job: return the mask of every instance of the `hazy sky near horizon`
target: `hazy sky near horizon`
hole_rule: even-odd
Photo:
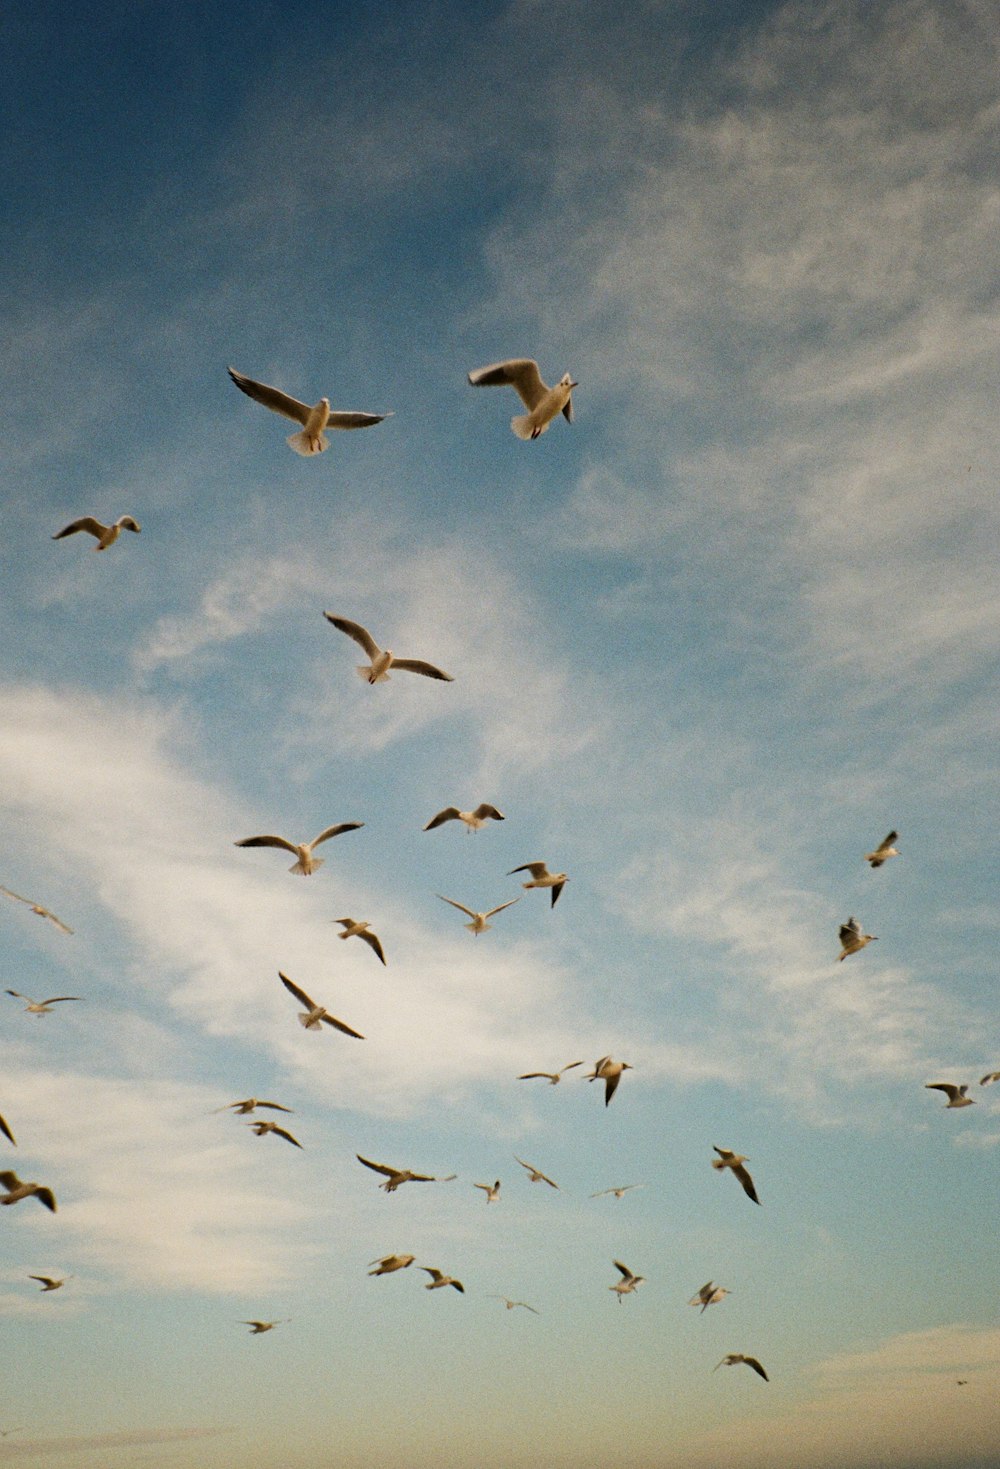
[[[1000,1368],[996,1219],[1000,1117],[997,979],[998,327],[998,96],[995,9],[983,3],[583,3],[243,5],[50,5],[5,14],[2,56],[5,436],[0,616],[0,884],[47,906],[75,930],[68,936],[0,893],[3,989],[83,998],[38,1018],[3,994],[0,1165],[55,1189],[58,1214],[25,1200],[0,1216],[1,1462],[243,1469],[631,1464],[672,1469],[984,1469],[993,1461]],[[510,356],[534,356],[548,382],[573,373],[575,416],[529,444],[511,434],[514,392],[468,388],[467,371]],[[303,399],[393,416],[304,460],[284,443],[291,426],[235,390],[227,365]],[[360,650],[322,618],[324,609],[364,623],[385,646],[444,666],[452,684],[397,675],[372,689],[353,674]],[[485,910],[522,892],[510,869],[538,858],[570,876],[557,908],[532,891],[475,939],[437,893]],[[322,847],[323,867],[303,882],[284,853],[233,846],[256,831],[302,840],[341,820],[365,824]],[[249,1095],[284,1102],[300,1151],[218,1109]],[[71,519],[126,514],[143,528],[96,556],[89,537],[50,538]],[[305,1032],[279,969],[366,1036]],[[461,1278],[466,1292],[427,1291],[417,1267],[372,1280],[368,1262],[399,1250]],[[438,809],[486,801],[507,816],[480,832],[421,829]],[[381,1191],[355,1154],[456,1180]],[[709,1166],[715,1144],[747,1154],[762,1206]],[[583,1076],[606,1053],[632,1063],[610,1108]],[[838,926],[852,913],[878,941],[839,964]],[[345,913],[372,921],[389,964],[333,925]],[[733,1292],[702,1315],[686,1303],[708,1278]],[[970,1083],[975,1107],[948,1111],[937,1080]],[[876,871],[862,857],[893,828],[901,854]],[[757,1355],[771,1376],[713,1367],[730,1351]],[[516,1078],[583,1058],[557,1088]],[[615,1259],[647,1278],[620,1304]],[[42,1295],[30,1273],[72,1277]],[[561,1185],[530,1184],[516,1156]],[[495,1206],[471,1185],[502,1179]],[[283,1323],[250,1338],[245,1318]]]

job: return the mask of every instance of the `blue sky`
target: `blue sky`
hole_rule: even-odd
[[[0,547],[0,797],[5,837],[0,883],[52,909],[72,936],[3,899],[4,989],[84,998],[37,1018],[3,995],[2,1166],[54,1188],[58,1214],[21,1202],[0,1218],[0,1306],[7,1348],[0,1462],[146,1464],[195,1469],[565,1464],[754,1469],[977,1469],[991,1462],[1000,1368],[995,1239],[1000,1089],[976,1084],[1000,1064],[996,993],[997,229],[995,14],[984,4],[795,5],[536,3],[325,8],[52,6],[4,17],[4,533]],[[227,366],[304,399],[394,416],[306,461],[287,450],[287,424],[235,391]],[[467,371],[510,356],[535,356],[547,381],[573,373],[575,418],[529,444],[511,434],[512,391],[468,389]],[[449,685],[406,676],[369,689],[324,609],[366,624],[384,645],[448,669]],[[571,877],[556,909],[534,891],[475,939],[435,893],[486,909],[521,892],[509,869],[540,857]],[[325,865],[303,882],[282,853],[233,846],[256,831],[305,840],[340,820],[365,824],[324,847]],[[216,1109],[251,1094],[285,1102],[301,1152]],[[96,557],[89,538],[49,539],[71,519],[126,514],[143,527]],[[279,968],[367,1037],[301,1029]],[[400,1250],[463,1279],[466,1292],[426,1291],[417,1268],[371,1280],[367,1262]],[[437,810],[487,800],[507,816],[481,832],[421,829]],[[354,1154],[457,1179],[382,1193]],[[763,1207],[710,1167],[714,1144],[747,1154]],[[582,1076],[606,1053],[632,1063],[610,1108]],[[331,924],[346,912],[373,922],[389,965]],[[838,926],[852,913],[879,941],[838,964]],[[935,1080],[971,1083],[976,1107],[948,1112]],[[686,1302],[709,1277],[733,1293],[702,1316]],[[902,854],[874,872],[862,858],[893,827]],[[729,1351],[759,1356],[771,1378],[713,1367]],[[556,1089],[516,1077],[584,1058]],[[613,1259],[647,1277],[619,1306]],[[514,1155],[544,1168],[561,1190],[530,1184]],[[29,1273],[73,1277],[42,1296]],[[253,1339],[241,1319],[282,1319]],[[496,1206],[471,1186],[501,1178]]]

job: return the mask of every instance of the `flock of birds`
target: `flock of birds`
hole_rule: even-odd
[[[572,390],[578,385],[567,372],[554,387],[545,384],[533,359],[512,359],[468,373],[471,386],[511,386],[527,411],[511,420],[511,429],[521,440],[537,439],[559,415],[572,422]],[[287,440],[293,451],[306,457],[328,449],[327,431],[360,429],[377,425],[391,414],[333,411],[326,396],[311,406],[229,368],[230,378],[238,389],[259,404],[300,426]],[[362,650],[367,660],[356,671],[369,684],[385,683],[393,672],[406,672],[449,683],[453,676],[423,658],[401,657],[381,646],[363,625],[328,611],[323,616]],[[276,848],[295,857],[289,872],[306,878],[324,865],[315,850],[330,840],[363,827],[363,822],[349,821],[327,827],[310,841],[296,842],[275,834],[252,835],[234,843],[240,848]],[[256,1136],[274,1136],[301,1150],[303,1146],[287,1126],[252,1115],[260,1108],[291,1115],[292,1109],[277,1101],[246,1097],[215,1110],[243,1117]],[[325,1025],[354,1040],[366,1037],[315,1000],[280,970],[279,981],[299,1005],[298,1020],[305,1029],[317,1032]],[[123,515],[109,526],[88,515],[72,522],[52,536],[60,540],[82,532],[94,537],[96,552],[113,546],[124,529],[139,534],[140,526],[132,515]],[[0,1171],[1,1205],[9,1207],[31,1197],[55,1214],[56,1197],[48,1185],[22,1181],[14,1171]],[[456,820],[473,832],[506,818],[495,806],[484,802],[471,811],[449,805],[431,817],[423,829],[428,832]],[[430,1175],[357,1155],[359,1164],[382,1177],[379,1187],[388,1194],[411,1182],[451,1182],[457,1175]],[[548,890],[553,909],[569,879],[567,872],[551,872],[544,861],[532,861],[511,869],[507,876],[528,873],[522,888]],[[711,1168],[732,1173],[750,1202],[761,1205],[745,1156],[717,1145]],[[583,1078],[604,1083],[604,1107],[610,1104],[630,1063],[605,1054]],[[453,898],[435,895],[471,920],[464,925],[477,938],[492,928],[489,920],[521,900],[524,894],[478,912]],[[337,919],[340,940],[361,939],[386,966],[385,948],[369,921],[346,916]],[[839,929],[841,962],[876,940],[852,915]],[[379,1277],[403,1271],[418,1263],[412,1253],[390,1253],[369,1261],[369,1276]],[[608,1287],[620,1304],[646,1280],[617,1258],[612,1262],[620,1277]],[[731,1291],[709,1279],[688,1302],[701,1313],[723,1302]],[[10,988],[5,993],[24,1002],[26,1011],[39,1018],[52,1012],[53,1007],[82,997],[61,995],[38,1001]],[[1,885],[0,892],[71,935],[74,931],[46,907]],[[949,1109],[972,1105],[968,1084],[933,1082],[926,1085],[947,1095]],[[449,1287],[464,1295],[464,1283],[433,1265],[417,1264],[429,1277],[428,1292]],[[864,858],[874,870],[896,855],[898,832],[892,831]],[[576,1059],[555,1071],[533,1070],[520,1074],[519,1081],[544,1080],[553,1086],[585,1062]],[[756,1356],[730,1351],[713,1368],[745,1364],[766,1382],[769,1375]],[[538,1167],[514,1155],[530,1181],[558,1190],[559,1185]],[[489,1206],[500,1202],[501,1180],[474,1183]],[[31,1274],[44,1294],[61,1289],[70,1278]],[[290,1318],[271,1320],[241,1320],[255,1336],[266,1333]],[[591,1198],[610,1195],[619,1200],[642,1183],[599,1189]],[[520,1308],[539,1315],[535,1305],[493,1294],[509,1310]],[[0,1132],[11,1146],[17,1146],[8,1120],[0,1115]],[[1000,1070],[982,1076],[982,1086],[1000,1080]]]

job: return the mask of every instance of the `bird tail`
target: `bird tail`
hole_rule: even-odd
[[[372,665],[356,665],[356,671],[361,678],[370,684],[387,681],[389,676],[388,672],[384,671],[373,677]]]
[[[329,447],[328,442],[324,435],[310,436],[303,430],[288,437],[287,442],[294,452],[306,457],[322,452]]]
[[[475,920],[464,925],[470,932],[476,933],[486,931],[492,927],[490,923],[485,923],[477,927]]]
[[[726,1166],[723,1161],[719,1159],[711,1159],[711,1165],[714,1169],[718,1169],[720,1170]]]
[[[534,431],[534,425],[532,424],[530,415],[524,415],[520,416],[515,416],[511,421],[511,429],[517,437],[523,440],[529,440],[533,437]]]
[[[323,858],[311,857],[307,865],[300,859],[289,868],[289,872],[299,875],[309,875],[325,862]]]
[[[306,1028],[310,1028],[311,1018],[310,1016],[304,1013],[299,1013],[297,1017],[301,1025]]]

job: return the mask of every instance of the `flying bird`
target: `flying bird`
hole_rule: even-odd
[[[56,1290],[62,1287],[70,1277],[60,1278],[49,1277],[42,1275],[29,1274],[28,1278],[37,1281],[41,1283],[41,1293],[44,1293]]]
[[[273,1320],[269,1321],[253,1320],[240,1321],[238,1324],[245,1324],[251,1327],[252,1329],[250,1334],[260,1334],[271,1330],[279,1324],[283,1324],[292,1318],[285,1318],[282,1320]]]
[[[80,532],[85,532],[97,538],[97,544],[93,549],[101,552],[116,542],[123,528],[135,533],[140,533],[141,527],[131,515],[122,515],[112,526],[104,525],[93,517],[84,517],[69,524],[51,538],[59,540]]]
[[[713,1371],[724,1365],[729,1366],[744,1364],[748,1366],[766,1381],[769,1381],[768,1375],[759,1360],[754,1357],[738,1353],[729,1353],[717,1364]]]
[[[370,930],[369,921],[357,921],[349,917],[332,920],[344,927],[344,931],[336,936],[343,941],[355,935],[363,940],[374,952],[383,965],[386,965],[385,955],[380,941],[376,934]]]
[[[988,1073],[980,1079],[980,1086],[988,1085],[1000,1080],[1000,1071],[994,1071],[989,1073]]]
[[[318,845],[345,832],[361,828],[365,824],[358,822],[346,822],[327,828],[309,843],[294,844],[279,835],[260,835],[240,840],[234,843],[239,847],[276,847],[296,854],[297,861],[287,870],[300,875],[311,875],[326,859],[313,857],[313,851]]]
[[[864,948],[870,941],[877,940],[877,936],[864,933],[856,918],[852,916],[839,928],[839,936],[843,951],[837,956],[840,961]]]
[[[548,387],[541,378],[537,363],[532,359],[512,359],[472,371],[467,375],[471,386],[487,386],[508,385],[513,387],[529,413],[511,419],[511,430],[522,440],[536,439],[545,432],[552,420],[561,412],[569,423],[573,418],[571,392],[578,385],[567,372],[555,387]]]
[[[58,1210],[52,1189],[34,1182],[22,1182],[14,1171],[2,1171],[0,1175],[0,1185],[7,1191],[4,1197],[0,1198],[0,1205],[7,1206],[33,1196],[53,1213]]]
[[[439,1270],[433,1267],[417,1267],[432,1276],[432,1280],[425,1286],[425,1289],[432,1290],[452,1285],[459,1293],[464,1293],[464,1286],[459,1280],[444,1274]]]
[[[33,913],[49,920],[63,933],[72,934],[73,930],[48,909],[30,899],[22,897],[0,884],[0,892],[12,899],[27,905]]]
[[[558,1071],[553,1073],[547,1072],[539,1072],[522,1074],[516,1079],[547,1079],[552,1086],[558,1084],[564,1072],[583,1064],[583,1061],[574,1061],[573,1063],[569,1063]]]
[[[498,1201],[500,1193],[501,1182],[498,1178],[493,1185],[479,1183],[475,1183],[473,1186],[486,1192],[486,1202],[489,1204]]]
[[[378,1268],[367,1271],[369,1276],[378,1276],[404,1269],[412,1265],[415,1260],[415,1256],[411,1254],[391,1254],[369,1262]]]
[[[644,1184],[633,1184],[635,1185],[621,1186],[609,1188],[597,1192],[590,1195],[591,1198],[595,1198],[610,1195],[614,1195],[617,1199],[621,1199],[626,1192],[634,1189],[644,1187]]]
[[[559,1185],[533,1165],[525,1161],[514,1155],[516,1160],[529,1174],[531,1183],[540,1182],[544,1182],[554,1189],[559,1189]]]
[[[263,1136],[267,1134],[274,1134],[286,1140],[297,1147],[302,1148],[301,1144],[296,1140],[292,1134],[271,1120],[261,1120],[246,1124],[254,1131],[256,1136]]]
[[[442,681],[454,681],[453,677],[435,666],[422,660],[395,657],[391,651],[381,649],[364,627],[352,621],[325,611],[324,616],[330,623],[350,637],[360,646],[370,659],[370,664],[357,666],[356,670],[363,679],[371,684],[387,681],[391,669],[408,671]]]
[[[598,1080],[605,1080],[605,1106],[608,1106],[618,1087],[623,1073],[625,1069],[635,1069],[630,1063],[614,1061],[609,1055],[595,1062],[594,1070],[584,1078],[589,1081]]]
[[[0,1114],[0,1132],[10,1141],[12,1145],[16,1146],[16,1141],[10,1128],[4,1117]]]
[[[646,1278],[635,1274],[624,1264],[616,1260],[613,1263],[622,1276],[621,1280],[607,1288],[617,1293],[620,1304],[624,1294],[633,1293]]]
[[[535,1314],[540,1314],[537,1309],[522,1301],[512,1300],[501,1295],[490,1294],[489,1298],[502,1300],[505,1304],[506,1309],[509,1311],[519,1307],[526,1309]]]
[[[49,1013],[53,1004],[69,1001],[79,1001],[81,997],[66,996],[62,997],[54,997],[41,1001],[35,1001],[23,994],[12,989],[7,989],[6,993],[14,997],[20,998],[26,1001],[25,1012],[39,1015]]]
[[[875,850],[866,854],[864,860],[868,861],[873,869],[880,867],[887,859],[900,854],[892,844],[898,839],[898,833],[894,830],[889,832],[885,838]]]
[[[489,918],[520,901],[520,897],[501,904],[485,912],[478,912],[469,909],[464,905],[441,894],[436,894],[439,898],[470,917],[472,921],[464,926],[476,936],[490,929],[492,925],[488,922]]]
[[[760,1204],[751,1176],[743,1165],[748,1159],[744,1156],[717,1146],[713,1145],[715,1152],[720,1156],[716,1159],[711,1160],[712,1167],[717,1170],[730,1169],[738,1180],[747,1196],[756,1204]]]
[[[288,437],[287,442],[294,451],[304,457],[324,452],[329,446],[324,430],[348,430],[372,427],[392,414],[377,414],[343,411],[331,411],[329,399],[323,396],[312,408],[277,389],[250,379],[230,367],[228,371],[233,383],[250,398],[282,416],[303,425],[302,430]]]
[[[247,1115],[251,1113],[257,1108],[266,1108],[281,1111],[287,1113],[293,1113],[292,1109],[272,1101],[262,1100],[252,1097],[231,1103],[219,1109],[215,1109],[216,1113],[232,1109],[239,1115]]]
[[[949,1098],[945,1108],[959,1108],[974,1104],[975,1100],[967,1095],[969,1088],[968,1084],[958,1086],[950,1083],[927,1083],[924,1089],[935,1089],[944,1092]]]
[[[522,883],[524,889],[541,888],[552,888],[551,908],[554,907],[565,884],[569,880],[566,873],[551,874],[548,870],[544,861],[536,861],[524,864],[511,870],[507,875],[513,875],[522,871],[530,871],[532,875],[531,879]]]
[[[713,1280],[705,1283],[688,1303],[691,1306],[701,1306],[701,1314],[712,1304],[720,1303],[731,1291],[726,1288],[716,1287]]]
[[[451,1181],[458,1176],[454,1174],[443,1177],[419,1174],[407,1169],[400,1169],[374,1162],[356,1153],[357,1160],[371,1170],[376,1171],[386,1176],[386,1182],[378,1186],[388,1192],[393,1192],[404,1183],[410,1181]]]
[[[472,811],[463,811],[454,806],[450,806],[437,813],[424,827],[423,831],[430,831],[452,820],[459,820],[465,824],[470,834],[484,826],[487,820],[504,821],[504,817],[495,806],[482,802]]]
[[[279,971],[279,977],[287,990],[306,1007],[307,1012],[299,1015],[299,1021],[306,1029],[318,1029],[321,1023],[325,1023],[347,1035],[354,1038],[365,1039],[363,1035],[328,1013],[325,1008],[316,1004],[305,992]]]

